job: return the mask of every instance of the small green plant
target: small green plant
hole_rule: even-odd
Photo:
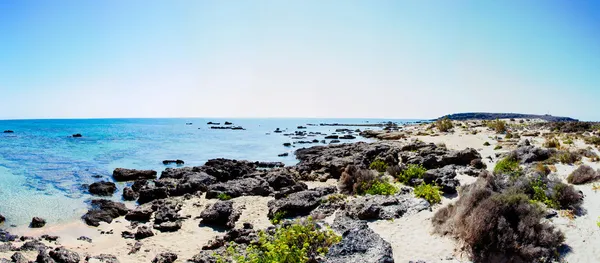
[[[496,165],[493,172],[497,175],[504,174],[510,175],[512,177],[518,177],[523,174],[522,173],[522,169],[519,164],[518,160],[509,156],[499,161]]]
[[[600,136],[588,136],[590,137],[585,137],[584,140],[587,144],[596,145],[600,145]]]
[[[490,146],[490,143],[486,141],[487,142],[484,142],[483,146]]]
[[[498,145],[494,147],[494,150],[499,150],[503,148],[501,145]]]
[[[280,223],[285,217],[287,213],[284,211],[279,211],[274,214],[272,219],[270,220],[273,225],[276,225]]]
[[[441,193],[440,188],[439,186],[422,183],[414,188],[414,193],[416,197],[423,198],[429,202],[431,204],[436,204],[441,202]]]
[[[554,156],[554,160],[564,164],[573,164],[581,160],[581,156],[574,152],[568,151],[561,151]]]
[[[225,256],[217,256],[217,263],[235,262],[236,263],[299,263],[316,262],[316,258],[326,254],[331,246],[340,242],[342,238],[329,229],[320,227],[310,216],[307,220],[302,221],[298,220],[289,226],[282,226],[276,229],[274,234],[269,234],[264,231],[258,233],[259,238],[257,242],[247,247],[246,251],[240,251],[239,247],[233,244],[228,247]]]
[[[337,194],[332,194],[328,196],[320,202],[325,203],[336,203],[344,201],[349,196],[342,194],[341,194],[335,193]]]
[[[231,199],[233,198],[229,195],[225,193],[221,193],[216,197],[220,200],[226,201]]]
[[[386,180],[380,179],[379,179],[374,182],[371,185],[368,189],[364,189],[364,190],[365,191],[360,194],[381,195],[392,195],[396,194],[398,190],[397,187],[392,184]]]
[[[509,132],[507,132],[505,138],[505,139],[509,139],[513,138],[513,134]]]
[[[596,223],[599,228],[600,226],[600,217],[599,217],[597,222]]]
[[[381,173],[385,172],[388,167],[388,166],[383,160],[377,159],[370,164],[369,168],[377,171]]]
[[[553,198],[549,198],[546,194],[547,187],[545,183],[543,183],[539,178],[535,180],[533,180],[530,184],[530,186],[533,191],[533,196],[530,198],[533,200],[544,204],[548,207],[557,209],[560,208],[560,203],[559,205],[558,201]]]
[[[447,132],[448,131],[454,127],[452,121],[446,117],[442,119],[438,119],[435,123],[436,128],[437,127],[439,131],[443,132]]]
[[[573,140],[570,138],[568,138],[564,140],[563,143],[563,144],[570,145],[574,144]]]
[[[406,184],[412,179],[422,178],[425,173],[427,170],[421,165],[413,164],[409,164],[406,170],[405,170],[401,173],[398,175],[398,179],[401,183]]]

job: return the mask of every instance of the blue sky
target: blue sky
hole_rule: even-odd
[[[277,1],[258,0],[252,1],[86,1],[28,1],[0,0],[0,118],[195,117],[340,117],[427,118],[464,111],[516,112],[563,115],[589,120],[600,120],[600,1],[337,1],[333,0]]]

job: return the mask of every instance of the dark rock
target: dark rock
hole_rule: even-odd
[[[228,121],[227,121],[223,124],[226,125],[233,125],[233,123]]]
[[[135,243],[130,250],[128,254],[130,255],[133,254],[138,253],[141,248],[143,244],[139,241]]]
[[[0,229],[0,242],[8,242],[16,240],[18,237],[18,236],[10,234],[10,233],[2,229]]]
[[[45,251],[40,251],[38,255],[37,256],[35,263],[58,263],[49,255],[48,251],[44,250]]]
[[[481,160],[483,159],[473,159],[470,164],[473,168],[480,169],[486,169],[487,167],[487,165]]]
[[[331,140],[330,143],[331,144],[340,143],[340,140],[334,139],[335,140]]]
[[[210,206],[207,206],[205,210],[200,214],[200,218],[202,219],[201,224],[216,227],[221,227],[230,229],[235,227],[235,224],[241,215],[241,211],[235,210],[233,208],[233,201],[219,201],[214,204]]]
[[[217,198],[219,194],[227,194],[233,198],[241,196],[269,196],[273,191],[273,190],[266,181],[260,178],[243,178],[245,179],[232,180],[224,183],[220,183],[214,184],[209,186],[206,194],[206,198],[210,199]]]
[[[75,138],[81,138],[82,136],[82,134],[76,133],[78,134],[73,134],[72,137]]]
[[[116,256],[109,254],[99,254],[101,255],[94,256],[90,256],[86,257],[86,262],[90,262],[107,263],[120,263]]]
[[[285,164],[281,162],[255,162],[256,167],[261,168],[280,168],[285,166]]]
[[[466,166],[466,165],[470,165],[471,161],[475,160],[476,159],[481,159],[481,155],[475,149],[471,148],[467,148],[467,149],[459,151],[451,151],[447,154],[443,156],[442,157],[442,162],[446,165],[450,165],[450,164]]]
[[[131,221],[145,222],[150,221],[151,216],[155,212],[150,208],[152,207],[144,206],[138,206],[137,208],[129,212],[125,215],[125,219]]]
[[[12,130],[4,130],[3,133],[14,133],[14,131]]]
[[[59,247],[54,250],[49,251],[49,255],[52,259],[58,263],[79,263],[80,261],[80,257],[78,253],[68,250],[63,247]]]
[[[325,136],[324,139],[339,139],[339,136],[337,135],[327,135],[329,136]]]
[[[42,235],[41,238],[47,241],[53,242],[58,240],[59,238],[59,236],[53,236],[45,234],[46,235]]]
[[[446,194],[453,194],[457,193],[456,188],[460,186],[460,182],[456,178],[456,170],[455,172],[456,167],[452,165],[447,165],[442,168],[429,170],[423,175],[423,181],[427,184],[434,184],[440,186],[441,188],[440,190]]]
[[[0,224],[4,223],[6,219],[3,215],[0,214]]]
[[[128,187],[125,187],[123,190],[123,195],[122,193],[123,200],[128,201],[135,201],[139,196],[139,194],[135,192],[132,188]]]
[[[300,182],[288,187],[282,187],[275,195],[275,199],[280,199],[286,197],[291,194],[294,193],[306,190],[308,190],[308,186],[306,184],[302,182]]]
[[[111,196],[117,189],[116,185],[112,182],[100,181],[101,182],[96,182],[91,184],[89,187],[89,192],[94,195],[105,196]]]
[[[205,164],[199,171],[203,171],[209,175],[214,176],[218,181],[223,182],[229,181],[229,180],[241,178],[243,176],[251,173],[256,170],[256,164],[251,162],[219,158],[220,159],[214,159],[208,160]]]
[[[413,214],[430,208],[429,204],[425,199],[415,198],[410,195],[383,196],[381,195],[369,195],[360,197],[347,205],[347,215],[353,219],[368,220],[388,220],[402,217],[407,214]]]
[[[217,263],[218,261],[214,254],[216,254],[214,252],[210,251],[200,251],[200,253],[195,255],[190,259],[186,262],[191,263]]]
[[[220,123],[212,122],[208,122],[207,125],[220,125]]]
[[[291,173],[286,172],[285,170],[280,170],[282,171],[274,171],[270,172],[266,175],[266,179],[268,183],[273,189],[277,191],[281,189],[281,188],[288,187],[292,186],[296,184],[296,181]]]
[[[182,222],[180,221],[176,221],[174,222],[164,222],[160,224],[156,225],[154,225],[154,228],[162,232],[175,232],[182,228]]]
[[[278,154],[278,157],[286,157],[290,154],[286,153],[281,153],[283,154]]]
[[[129,231],[123,231],[121,234],[122,238],[127,239],[133,239],[135,238],[135,234]]]
[[[202,250],[215,250],[223,247],[227,244],[229,244],[232,242],[237,244],[248,245],[257,241],[258,241],[259,237],[257,233],[258,232],[253,229],[252,225],[245,223],[243,229],[233,229],[229,231],[223,236],[219,236],[212,240],[206,245],[202,247]]]
[[[21,251],[43,251],[47,249],[46,245],[41,242],[36,240],[31,240],[33,241],[28,241],[23,244],[18,250]]]
[[[269,212],[267,217],[272,218],[278,213],[284,213],[285,215],[290,217],[307,215],[319,205],[323,196],[335,193],[337,189],[334,187],[323,187],[319,188],[303,191],[290,194],[286,197],[268,202]]]
[[[339,139],[356,139],[356,137],[352,135],[346,135],[339,137]]]
[[[391,245],[379,236],[364,223],[351,223],[353,227],[349,227],[343,234],[341,242],[332,246],[329,250],[325,258],[324,262],[329,263],[343,263],[350,262],[373,263],[393,263],[393,253]]]
[[[178,257],[176,254],[168,252],[167,252],[157,255],[152,261],[152,263],[172,263],[176,261]]]
[[[139,226],[135,234],[135,239],[138,240],[139,240],[154,236],[154,234],[151,229],[147,226]]]
[[[77,240],[84,241],[90,243],[92,243],[92,239],[88,237],[84,236],[79,236],[81,237],[77,238]]]
[[[169,197],[168,191],[167,187],[162,187],[146,186],[146,187],[140,190],[139,193],[138,203],[140,204],[144,204],[158,199],[163,199]]]
[[[100,199],[96,199],[91,202],[92,207],[82,218],[88,225],[93,226],[99,226],[99,223],[102,222],[111,223],[113,219],[122,216],[126,215],[129,211],[123,203],[114,202],[109,200]]]
[[[183,165],[185,162],[182,160],[176,159],[178,160],[164,160],[163,163],[164,165],[173,164],[179,165]]]
[[[144,179],[140,180],[136,180],[131,186],[131,188],[134,192],[138,192],[142,189],[148,185],[148,180]],[[168,170],[172,168],[170,168],[165,169]],[[164,172],[163,173],[164,175]]]
[[[288,147],[289,147],[293,144],[289,143],[283,143],[283,146]]]
[[[113,177],[115,181],[133,181],[143,179],[156,179],[157,177],[157,172],[152,170],[138,170],[134,169],[116,168],[113,172]]]
[[[12,262],[17,263],[27,263],[29,262],[22,253],[18,252],[15,252],[11,257]]]
[[[44,227],[46,223],[45,219],[43,219],[39,217],[34,217],[31,222],[29,226],[31,228],[40,228]]]
[[[523,164],[531,163],[536,162],[541,162],[547,160],[557,151],[553,149],[548,149],[538,148],[534,146],[524,146],[518,148],[514,151],[510,153],[511,156],[516,158]]]

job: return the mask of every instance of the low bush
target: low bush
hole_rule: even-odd
[[[484,144],[482,145],[486,146],[490,146],[490,143],[488,142],[484,142]]]
[[[549,138],[551,139],[547,139],[544,143],[543,146],[547,148],[560,148],[560,142],[555,138]]]
[[[507,123],[503,121],[498,119],[493,121],[487,122],[488,127],[492,129],[497,133],[499,134],[506,133],[507,131],[506,124]]]
[[[437,211],[433,218],[432,222],[437,233],[451,235],[461,240],[475,262],[545,262],[557,259],[559,248],[565,240],[564,234],[542,219],[546,214],[545,210],[526,195],[511,187],[507,188],[500,187],[503,176],[487,176],[478,178],[476,182],[463,188],[457,202]]]
[[[385,172],[388,167],[388,166],[384,161],[380,159],[376,159],[370,164],[369,168],[377,171],[381,173]]]
[[[270,219],[270,221],[273,225],[277,225],[278,224],[286,217],[287,213],[284,211],[279,211],[274,214],[272,219]]]
[[[231,199],[233,198],[229,195],[225,193],[221,193],[216,197],[220,200],[226,201]]]
[[[581,165],[570,174],[567,178],[567,182],[571,183],[572,184],[583,184],[595,181],[599,179],[600,179],[600,175],[591,167],[587,165]]]
[[[317,258],[326,254],[331,246],[340,242],[342,238],[329,229],[324,229],[315,223],[311,217],[303,221],[298,220],[292,224],[278,227],[273,234],[263,231],[259,232],[259,238],[258,242],[247,247],[246,251],[239,251],[238,247],[233,245],[228,247],[226,255],[218,258],[217,263],[233,262],[238,263],[269,263],[273,262],[284,263],[298,263],[317,262]]]
[[[361,169],[353,165],[348,165],[342,173],[339,182],[339,188],[341,193],[346,194],[356,194],[360,191],[366,187],[366,189],[370,188],[371,184],[378,178],[378,174],[374,170],[369,170]]]
[[[556,153],[552,159],[556,162],[559,162],[565,164],[573,164],[581,160],[582,156],[579,154],[575,152],[567,151],[560,151]]]
[[[563,144],[570,145],[574,144],[573,140],[570,138],[566,138],[568,139],[563,140]]]
[[[553,199],[555,198],[550,197],[546,194],[546,190],[548,189],[547,185],[539,178],[536,179],[531,181],[529,186],[533,192],[531,199],[538,202],[545,204],[548,207],[557,209],[561,206],[560,205],[557,200]]]
[[[439,119],[435,122],[435,127],[439,129],[438,130],[442,132],[446,132],[453,128],[454,127],[452,121],[446,117],[447,118]]]
[[[494,168],[493,173],[497,175],[502,175],[500,174],[509,175],[512,177],[517,177],[521,175],[522,175],[522,170],[517,159],[511,156],[508,157],[506,157],[498,162]]]
[[[423,198],[429,202],[431,204],[436,204],[441,202],[441,193],[440,188],[439,186],[422,183],[414,188],[414,193],[416,197]]]
[[[509,132],[507,132],[505,138],[505,139],[509,139],[513,138],[513,134]]]
[[[541,175],[545,176],[550,174],[551,172],[550,168],[542,163],[536,163],[534,170],[537,172]]]
[[[373,195],[392,195],[396,194],[398,190],[397,187],[392,184],[388,181],[384,179],[379,179],[373,182],[372,182],[368,188],[366,186],[363,188],[359,189],[358,195],[362,195],[368,194]]]
[[[388,165],[387,171],[386,169],[387,174],[393,177],[396,177],[403,172],[403,168],[401,166],[397,165],[390,165],[389,167]]]
[[[408,184],[412,178],[413,179],[422,178],[425,173],[427,170],[421,165],[411,164],[407,166],[407,167],[402,173],[398,175],[398,180],[404,184]]]
[[[587,144],[596,145],[600,145],[600,136],[587,136],[589,137],[585,137],[584,140]]]
[[[501,145],[498,145],[494,147],[494,150],[499,150],[503,148]]]

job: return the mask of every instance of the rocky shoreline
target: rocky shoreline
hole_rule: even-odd
[[[119,168],[113,172],[112,179],[126,185],[121,194],[124,201],[136,201],[136,206],[100,198],[117,194],[114,182],[100,181],[90,185],[88,191],[96,197],[91,200],[89,210],[82,217],[82,221],[101,232],[98,238],[79,236],[76,241],[67,241],[60,237],[46,234],[37,237],[13,235],[0,230],[0,262],[214,262],[231,261],[231,250],[244,251],[261,242],[261,237],[273,238],[278,232],[297,225],[330,228],[339,239],[320,253],[308,255],[308,262],[399,262],[398,258],[412,262],[484,262],[476,257],[462,256],[458,243],[465,242],[460,235],[428,233],[414,242],[440,243],[440,252],[431,251],[427,254],[402,254],[400,241],[388,235],[399,229],[416,232],[434,227],[432,223],[444,209],[469,197],[464,191],[493,178],[502,178],[509,173],[495,172],[499,162],[513,158],[521,162],[517,165],[524,178],[541,178],[547,185],[560,183],[567,189],[573,188],[565,179],[577,167],[584,165],[598,166],[594,160],[598,155],[597,145],[585,143],[599,135],[592,127],[580,132],[566,134],[550,130],[547,125],[506,120],[508,128],[500,133],[481,121],[456,122],[450,131],[438,131],[433,123],[410,125],[395,130],[369,131],[360,135],[381,139],[375,142],[363,142],[315,146],[296,150],[297,165],[285,166],[281,163],[274,163],[219,159],[212,159],[202,166],[167,168],[159,175],[156,171]],[[563,211],[573,211],[575,218],[585,218],[571,207],[552,207],[546,202],[546,218],[564,219]],[[442,199],[436,201],[418,193],[422,186],[435,186]],[[579,163],[564,164],[560,161],[566,153],[575,153],[585,148],[578,157]],[[560,149],[546,144],[550,137],[574,141]],[[600,178],[600,171],[592,169],[588,183]],[[537,172],[540,165],[557,171],[541,175]],[[419,222],[412,222],[414,228],[403,228],[413,218],[425,218]],[[513,260],[525,257],[517,251],[508,251],[514,254]],[[525,137],[529,132],[538,132],[537,136]],[[386,192],[375,186],[390,187]],[[505,190],[493,189],[501,194]],[[534,258],[532,262],[545,262]],[[580,193],[572,190],[574,197]]]

